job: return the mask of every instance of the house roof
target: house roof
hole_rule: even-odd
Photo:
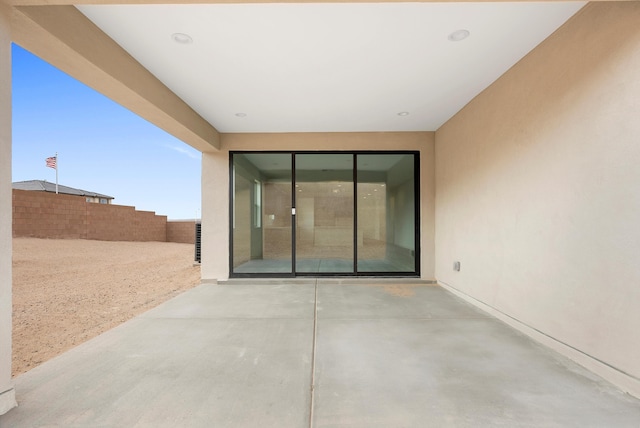
[[[29,181],[13,182],[12,185],[13,189],[35,191],[56,192],[56,184],[41,180],[27,180]],[[89,197],[94,197],[110,199],[114,199],[114,197],[98,193],[70,187],[58,184],[58,193],[65,194]]]

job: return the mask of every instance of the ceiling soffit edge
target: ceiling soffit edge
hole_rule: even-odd
[[[21,6],[15,8],[12,33],[14,42],[73,77],[89,86],[200,151],[214,151],[218,149],[220,136],[217,130],[103,32],[73,6]]]

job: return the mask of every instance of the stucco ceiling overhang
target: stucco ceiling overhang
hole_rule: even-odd
[[[211,124],[222,133],[265,132],[345,132],[434,131],[579,10],[584,3],[520,3],[416,3],[252,4],[77,6],[81,11]],[[450,34],[461,29],[469,30],[469,37],[461,41],[449,41]],[[187,34],[193,40],[186,44],[177,43],[171,36],[176,33]]]
[[[91,34],[72,49],[79,58],[89,58],[93,68],[104,75],[87,82],[99,90],[102,77],[118,80],[121,90],[130,92],[158,110],[146,117],[157,125],[169,116],[175,124],[164,128],[203,152],[219,145],[219,133],[434,131],[439,127],[579,10],[585,2],[530,2],[433,3],[429,2],[333,3],[286,3],[77,5],[78,14],[69,13],[70,6],[38,6],[17,8],[31,20],[35,14],[45,23],[56,22],[50,15],[63,8],[67,16],[85,19],[84,28],[72,24],[66,31],[72,35],[89,27],[113,44],[101,62],[94,63],[109,43],[91,45],[101,37]],[[102,92],[135,111],[137,101],[112,95],[112,88],[107,85]],[[118,48],[118,55],[132,66],[119,69],[107,64]],[[460,28],[468,30],[471,36],[457,43],[447,37]],[[177,44],[171,36],[176,33],[189,34],[193,43]],[[59,39],[64,30],[55,29],[52,33]],[[67,67],[66,71],[74,75],[74,67]],[[56,58],[44,58],[56,65]]]

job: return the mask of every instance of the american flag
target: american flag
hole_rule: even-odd
[[[53,156],[55,157],[50,157],[46,158],[46,166],[55,169],[57,169],[57,156]]]

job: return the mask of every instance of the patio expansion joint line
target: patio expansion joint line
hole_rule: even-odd
[[[373,318],[365,317],[350,317],[352,318],[344,317],[332,317],[328,316],[324,318],[327,321],[369,321],[392,320],[403,320],[426,321],[447,321],[470,320],[481,320],[500,321],[489,316],[485,316],[467,317],[463,316],[457,317],[439,317],[435,318],[423,317],[401,316],[395,317],[377,317]]]
[[[315,361],[317,341],[317,325],[318,303],[318,282],[319,281],[315,280],[314,287],[314,301],[313,334],[311,362],[310,396],[309,428],[313,428],[314,405],[315,387]]]
[[[300,320],[311,319],[308,317],[298,316],[284,317],[280,317],[264,316],[260,317],[254,316],[232,316],[224,317],[226,316],[212,317],[214,316],[206,317],[187,317],[189,316],[173,317],[169,316],[165,317],[150,317],[152,316],[145,317],[141,316],[140,319],[151,320],[165,320],[188,321],[194,321],[192,320],[201,321],[208,321],[231,320]]]

